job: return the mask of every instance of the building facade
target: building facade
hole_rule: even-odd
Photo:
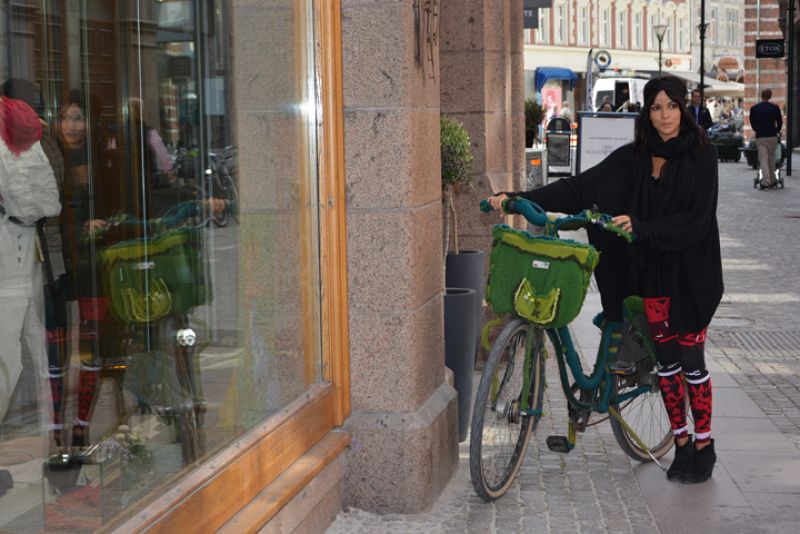
[[[532,76],[537,67],[563,66],[585,76],[588,51],[607,50],[611,56],[610,69],[648,73],[658,71],[659,44],[652,27],[664,23],[667,27],[661,45],[662,71],[693,71],[691,41],[692,33],[690,3],[655,0],[648,2],[641,0],[627,1],[605,0],[553,0],[551,8],[538,8],[538,28],[526,30],[525,43],[526,94],[533,93]]]
[[[62,180],[62,214],[52,223],[63,244],[52,252],[55,284],[47,292],[29,283],[31,300],[48,307],[16,330],[4,327],[0,365],[0,530],[11,532],[72,531],[166,532],[323,531],[344,504],[378,512],[412,512],[427,509],[445,487],[458,463],[456,396],[444,365],[442,302],[444,290],[442,242],[439,119],[443,112],[461,119],[473,138],[475,190],[457,199],[466,246],[489,247],[491,220],[477,216],[477,199],[495,190],[518,189],[524,176],[522,1],[466,0],[370,2],[359,0],[119,0],[0,0],[0,70],[7,96],[27,100],[41,118],[52,167]],[[22,332],[34,331],[41,344],[30,344]],[[0,295],[11,290],[0,272]]]
[[[704,64],[706,74],[718,80],[740,82],[744,82],[745,24],[745,0],[735,0],[728,2],[719,2],[715,0],[705,0],[705,20],[706,26]],[[698,70],[700,66],[700,44],[701,4],[700,0],[693,0],[691,9],[692,35],[691,43],[692,59]]]

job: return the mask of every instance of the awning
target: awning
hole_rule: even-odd
[[[535,86],[536,92],[540,92],[542,88],[548,80],[569,80],[571,89],[573,88],[578,77],[573,71],[567,68],[557,67],[538,67],[535,72]]]
[[[744,84],[735,82],[726,82],[718,80],[708,74],[704,75],[704,96],[744,97]],[[689,71],[666,71],[665,74],[670,74],[689,82],[695,86],[699,86],[700,82],[700,78],[699,74]]]

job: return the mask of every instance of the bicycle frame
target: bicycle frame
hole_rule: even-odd
[[[650,390],[650,386],[642,386],[612,398],[612,381],[607,379],[610,375],[607,365],[612,354],[611,347],[612,337],[621,333],[604,326],[602,330],[602,338],[591,375],[585,375],[582,363],[573,343],[568,327],[545,330],[554,348],[562,389],[570,405],[578,409],[607,413],[612,401],[619,403],[635,397]],[[631,242],[635,237],[614,226],[609,216],[590,210],[585,210],[581,213],[553,219],[536,205],[523,199],[514,199],[513,211],[522,215],[532,224],[543,228],[545,236],[558,237],[560,230],[573,230],[586,227],[591,224],[600,226],[604,229],[617,234]],[[576,384],[580,389],[592,392],[590,403],[579,400],[575,395],[569,382],[567,366]],[[529,361],[532,354],[532,347],[526,346],[525,366],[526,376],[530,365]],[[648,353],[655,361],[655,356],[648,344]],[[481,209],[486,211],[488,206],[482,202]]]

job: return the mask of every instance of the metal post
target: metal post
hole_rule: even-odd
[[[699,27],[700,35],[700,78],[699,89],[701,96],[701,106],[705,104],[704,93],[704,87],[705,65],[704,61],[705,51],[705,34],[707,26],[705,20],[705,0],[701,0],[700,9],[700,17],[701,19]]]
[[[787,60],[788,68],[787,107],[787,123],[786,128],[788,153],[786,163],[786,172],[787,176],[791,176],[792,167],[793,137],[794,107],[794,44],[794,0],[789,0],[787,37],[788,43],[788,56]]]
[[[662,42],[668,28],[669,27],[665,24],[660,23],[653,26],[652,30],[654,34],[658,41],[658,56],[659,74],[659,78],[662,74]]]

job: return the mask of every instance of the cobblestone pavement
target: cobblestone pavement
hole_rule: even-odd
[[[557,371],[551,357],[547,370],[551,386],[546,392],[545,415],[533,437],[517,482],[501,500],[486,504],[474,494],[469,477],[468,443],[460,444],[460,464],[449,485],[429,512],[415,515],[378,515],[354,509],[340,513],[328,533],[420,532],[431,533],[505,533],[509,532],[562,533],[597,533],[684,532],[670,517],[708,512],[717,521],[704,532],[792,532],[800,518],[792,503],[800,502],[800,490],[793,477],[783,489],[734,492],[747,477],[736,472],[737,450],[730,452],[706,489],[696,493],[683,491],[681,501],[674,484],[668,484],[653,465],[645,471],[621,452],[607,423],[594,426],[579,436],[577,447],[567,456],[549,451],[544,442],[548,434],[564,434],[566,425],[566,406],[557,379]],[[795,272],[800,252],[800,157],[794,157],[795,176],[786,178],[786,189],[760,191],[752,188],[753,171],[744,163],[720,163],[720,189],[719,214],[726,292],[710,331],[707,354],[712,367],[726,371],[720,375],[720,397],[743,392],[755,404],[751,422],[761,427],[765,415],[791,444],[780,458],[785,465],[772,466],[779,472],[797,473],[800,437],[800,277]],[[740,420],[720,417],[721,425],[737,426]],[[577,334],[583,344],[590,330],[584,328]],[[759,443],[757,431],[744,439]],[[659,500],[662,491],[666,500],[666,510]],[[586,306],[597,305],[591,294]],[[703,491],[711,495],[706,502]],[[700,512],[690,509],[694,503]]]

